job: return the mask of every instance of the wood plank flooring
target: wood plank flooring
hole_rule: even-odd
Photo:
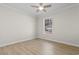
[[[0,50],[0,54],[3,55],[79,55],[79,48],[77,47],[70,46],[63,44],[49,41],[41,39],[33,39],[35,40],[31,40],[19,43],[10,45],[9,46],[1,47]]]

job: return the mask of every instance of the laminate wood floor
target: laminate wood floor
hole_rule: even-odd
[[[13,44],[8,46],[2,47],[0,49],[0,54],[3,55],[79,55],[79,48],[77,47],[67,45],[59,43],[49,41],[41,39],[33,39],[35,40],[31,40],[19,43]]]

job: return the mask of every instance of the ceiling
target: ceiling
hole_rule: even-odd
[[[30,6],[33,5],[39,5],[36,3],[4,3],[4,5],[6,5],[12,8],[16,8],[18,10],[22,12],[28,13],[28,14],[36,16],[37,15],[45,14],[50,13],[56,13],[58,11],[63,10],[61,9],[66,8],[70,6],[75,5],[74,3],[51,3],[52,7],[51,7],[47,9],[46,8],[47,12],[36,12],[36,9]],[[48,3],[43,3],[46,4],[50,4]]]

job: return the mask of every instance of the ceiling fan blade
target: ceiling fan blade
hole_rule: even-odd
[[[33,7],[38,8],[38,6],[32,5],[30,6]]]
[[[44,8],[52,7],[51,6],[51,5],[45,5]]]

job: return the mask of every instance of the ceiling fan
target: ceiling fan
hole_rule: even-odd
[[[42,11],[46,12],[47,11],[46,8],[48,8],[52,6],[51,4],[45,5],[42,3],[37,4],[39,5],[32,5],[30,6],[36,8],[36,10],[37,12]]]

